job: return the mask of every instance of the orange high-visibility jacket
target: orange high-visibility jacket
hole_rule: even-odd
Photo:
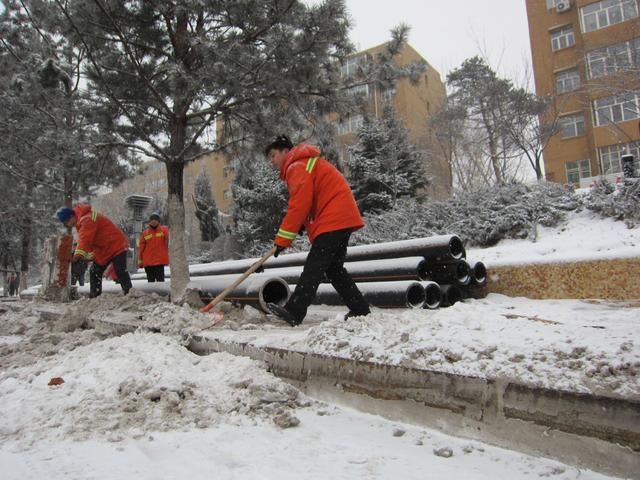
[[[169,265],[169,230],[167,226],[163,225],[158,225],[155,229],[151,227],[146,228],[141,235],[139,245],[139,257],[140,261],[144,267],[150,266]]]
[[[307,231],[311,244],[319,234],[350,228],[355,230],[363,227],[364,223],[350,187],[342,174],[329,162],[320,156],[320,150],[311,145],[301,144],[292,149],[285,158],[280,173],[280,178],[286,182],[289,194],[288,207],[275,239],[275,244],[285,248],[290,246],[303,225]]]
[[[86,260],[90,260],[99,265],[104,266],[113,258],[117,255],[129,249],[129,242],[126,236],[110,219],[94,210],[87,204],[81,204],[74,207],[74,212],[77,218],[76,228],[78,232],[78,241],[74,254],[83,256]]]

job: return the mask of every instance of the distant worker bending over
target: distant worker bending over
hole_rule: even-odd
[[[94,210],[87,204],[79,204],[75,208],[63,207],[57,210],[56,216],[63,224],[69,228],[75,227],[78,233],[78,241],[74,251],[72,261],[92,261],[93,263],[90,269],[90,298],[97,297],[102,293],[102,276],[109,265],[113,264],[116,277],[125,295],[130,291],[132,284],[126,265],[127,254],[129,247],[129,242],[126,236],[110,219]]]

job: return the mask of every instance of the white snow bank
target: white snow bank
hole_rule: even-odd
[[[640,228],[630,229],[623,222],[608,218],[604,219],[587,210],[570,215],[566,224],[558,228],[538,227],[538,236],[535,242],[519,240],[503,240],[493,247],[487,248],[471,248],[467,250],[467,257],[474,261],[483,261],[488,267],[506,265],[594,260],[604,260],[614,258],[640,257]]]
[[[108,339],[45,358],[30,366],[13,369],[0,375],[0,411],[4,412],[0,428],[0,444],[10,442],[26,448],[39,440],[104,438],[116,442],[125,437],[139,438],[147,432],[209,427],[222,422],[246,422],[253,418],[277,413],[283,408],[296,407],[299,391],[269,374],[259,364],[246,358],[222,354],[200,357],[189,352],[175,340],[158,334],[145,333]],[[49,382],[58,376],[65,382],[51,387]]]
[[[639,302],[611,302],[592,300],[535,300],[491,294],[484,299],[470,300],[437,310],[391,310],[375,309],[371,315],[343,321],[340,307],[312,307],[302,326],[293,328],[251,324],[243,327],[234,322],[226,323],[206,334],[228,341],[248,342],[258,347],[288,348],[300,351],[486,378],[502,378],[535,386],[620,397],[640,398],[640,344],[637,337],[640,308]]]

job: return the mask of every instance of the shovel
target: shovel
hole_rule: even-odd
[[[200,312],[207,313],[224,300],[228,294],[232,291],[250,275],[260,268],[269,258],[275,254],[277,250],[277,246],[274,246],[268,251],[257,261],[230,285],[206,305],[201,308]],[[218,311],[213,313],[213,324],[209,328],[214,326],[221,322],[224,318],[224,314]]]

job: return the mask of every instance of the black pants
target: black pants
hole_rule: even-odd
[[[125,296],[132,287],[132,285],[130,277],[126,267],[127,256],[127,252],[125,251],[110,259],[105,265],[99,265],[94,262],[90,269],[90,299],[99,296],[102,292],[102,278],[105,271],[110,263],[113,263],[117,281],[120,284]]]
[[[285,306],[287,310],[293,314],[299,322],[303,321],[309,306],[314,300],[318,287],[325,275],[351,312],[357,315],[365,315],[370,313],[369,305],[366,301],[350,275],[343,266],[346,256],[347,247],[351,232],[351,228],[318,235],[315,240],[310,250],[293,294]]]
[[[165,280],[164,269],[164,265],[157,265],[155,266],[148,266],[144,267],[146,274],[148,282],[164,282]]]

